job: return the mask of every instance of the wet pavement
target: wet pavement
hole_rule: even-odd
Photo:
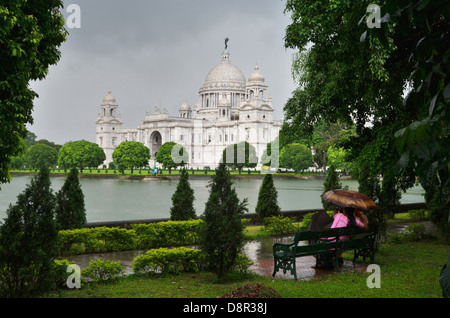
[[[256,241],[251,241],[246,243],[243,250],[244,254],[252,260],[254,264],[248,270],[264,276],[272,276],[273,270],[273,264],[272,247],[274,243],[283,243],[292,242],[293,236],[287,236],[289,237],[264,239]],[[144,250],[135,250],[131,251],[105,253],[87,254],[71,256],[65,257],[70,261],[72,261],[83,269],[89,265],[90,260],[119,261],[124,268],[126,275],[133,273],[131,265],[134,258],[145,252]],[[296,262],[297,270],[297,279],[302,280],[311,279],[320,275],[334,274],[337,270],[317,270],[312,268],[315,264],[315,258],[311,256],[307,257],[298,258]],[[365,270],[368,264],[354,264],[351,262],[345,261],[340,271],[346,271]],[[289,273],[284,274],[281,270],[274,276],[278,279],[294,279],[293,275]]]

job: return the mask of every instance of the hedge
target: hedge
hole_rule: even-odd
[[[130,229],[125,229],[117,227],[103,227],[68,230],[59,231],[59,239],[60,255],[113,252],[137,249],[146,249],[187,245],[194,245],[198,243],[200,229],[203,224],[203,220],[197,219],[198,220],[180,221],[171,221],[146,224],[136,224]]]
[[[189,272],[196,272],[206,270],[208,269],[208,259],[206,254],[202,251],[198,249],[181,247],[172,249],[166,248],[153,249],[136,257],[132,263],[133,270],[135,274],[177,274]],[[234,268],[235,269],[241,272],[246,272],[253,263],[247,256],[238,254]]]
[[[196,272],[203,269],[204,259],[203,261],[204,254],[199,250],[182,247],[170,249],[166,248],[153,249],[148,251],[144,254],[138,256],[133,260],[132,265],[134,273],[139,274],[145,274],[170,273],[177,274],[187,272]]]

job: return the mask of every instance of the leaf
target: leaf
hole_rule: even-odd
[[[405,169],[407,166],[409,162],[409,157],[410,153],[409,151],[405,151],[401,156],[398,162],[401,169]]]
[[[425,160],[429,160],[430,158],[430,152],[426,145],[423,143],[419,143],[421,144],[417,144],[413,147],[413,151],[415,155],[421,159]]]
[[[437,98],[439,94],[438,92],[433,98],[430,103],[429,110],[429,115],[431,116],[433,114]]]
[[[386,23],[390,22],[391,18],[390,20],[390,14],[388,13],[386,13],[380,20],[381,23]]]
[[[426,7],[430,1],[431,0],[423,0],[419,1],[415,6],[415,9],[418,11],[420,11]]]
[[[361,35],[360,40],[360,42],[364,42],[367,36],[367,30]]]
[[[364,14],[360,20],[359,19],[358,25],[360,25],[364,20],[365,22],[365,20],[367,16],[367,14]]]
[[[440,276],[439,282],[443,292],[443,297],[446,298],[450,297],[450,266],[447,265],[450,263],[450,254],[449,252],[448,262],[446,263],[441,271]]]
[[[446,85],[443,91],[443,95],[445,99],[450,99],[450,83]]]

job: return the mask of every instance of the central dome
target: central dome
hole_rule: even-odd
[[[247,83],[245,77],[241,71],[236,67],[230,63],[229,53],[226,49],[222,54],[222,58],[221,63],[212,69],[208,74],[205,80],[205,84],[214,83],[234,82],[238,82],[243,84]]]

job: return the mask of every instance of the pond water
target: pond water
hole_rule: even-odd
[[[81,178],[80,181],[85,198],[88,222],[98,222],[166,218],[170,218],[171,199],[179,180],[141,180],[97,179]],[[278,193],[278,200],[281,210],[284,211],[322,208],[320,196],[323,191],[323,180],[317,179],[306,180],[294,179],[275,179],[274,183]],[[2,184],[0,192],[0,223],[6,216],[6,211],[9,205],[16,202],[17,195],[21,193],[30,182],[32,177],[28,176],[17,176],[8,184]],[[253,213],[257,202],[258,193],[263,179],[234,179],[234,185],[240,199],[248,198],[248,212]],[[209,195],[208,178],[190,178],[190,183],[196,198],[194,203],[198,216],[202,215]],[[406,203],[424,202],[423,194],[424,190],[419,185],[403,194],[401,202]],[[52,177],[51,182],[55,192],[60,189],[65,181],[65,177]],[[354,180],[341,180],[342,184],[352,190],[357,190],[359,184]]]

